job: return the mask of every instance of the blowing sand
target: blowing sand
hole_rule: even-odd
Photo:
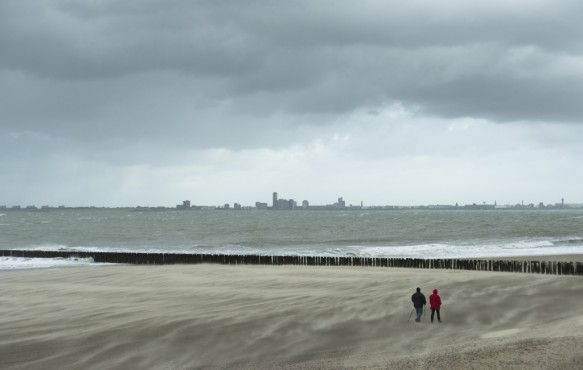
[[[184,266],[107,266],[0,272],[0,369],[192,369],[196,368],[375,369],[583,369],[583,279],[579,277],[532,275],[513,273],[338,267],[188,265]],[[427,296],[437,287],[443,299],[442,323],[408,321],[412,308],[410,297],[418,285]]]

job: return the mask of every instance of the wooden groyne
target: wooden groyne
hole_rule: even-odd
[[[65,251],[17,250],[0,250],[0,256],[32,258],[79,258],[86,259],[90,258],[97,263],[134,264],[143,265],[188,264],[200,264],[205,263],[239,265],[294,265],[317,266],[350,266],[437,269],[510,272],[561,275],[570,275],[583,276],[583,262],[567,262],[526,260],[522,261],[516,260],[455,259],[384,258],[362,257],[301,256],[227,255],[205,254],[151,253],[132,253]]]

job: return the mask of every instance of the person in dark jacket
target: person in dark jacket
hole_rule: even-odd
[[[413,294],[411,298],[412,301],[416,312],[416,317],[415,321],[417,322],[421,322],[421,317],[423,313],[423,308],[426,304],[426,300],[425,296],[421,293],[420,287],[416,288],[416,293]]]
[[[440,313],[440,308],[442,303],[437,289],[434,289],[432,294],[429,299],[430,303],[431,313],[431,322],[435,321],[434,320],[434,314],[437,313],[437,319],[441,324]]]

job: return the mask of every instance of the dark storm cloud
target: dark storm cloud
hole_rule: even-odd
[[[430,116],[483,118],[499,121],[583,121],[583,49],[581,41],[583,5],[576,1],[526,1],[479,4],[457,1],[360,2],[353,4],[330,1],[188,1],[184,0],[98,1],[29,1],[5,0],[0,3],[0,110],[2,127],[9,130],[40,131],[56,136],[84,137],[90,140],[111,137],[151,138],[210,145],[240,141],[270,127],[297,122],[325,124],[338,115],[358,109],[370,109],[398,102]],[[285,121],[276,117],[298,117]]]

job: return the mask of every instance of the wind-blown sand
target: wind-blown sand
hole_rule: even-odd
[[[384,369],[583,369],[583,279],[579,277],[535,275],[514,273],[343,267],[185,265],[181,266],[105,266],[0,272],[0,369],[160,369],[227,368],[344,369],[355,368]],[[442,324],[408,321],[412,308],[410,297],[418,285],[428,297],[434,287],[439,289],[443,300]]]

